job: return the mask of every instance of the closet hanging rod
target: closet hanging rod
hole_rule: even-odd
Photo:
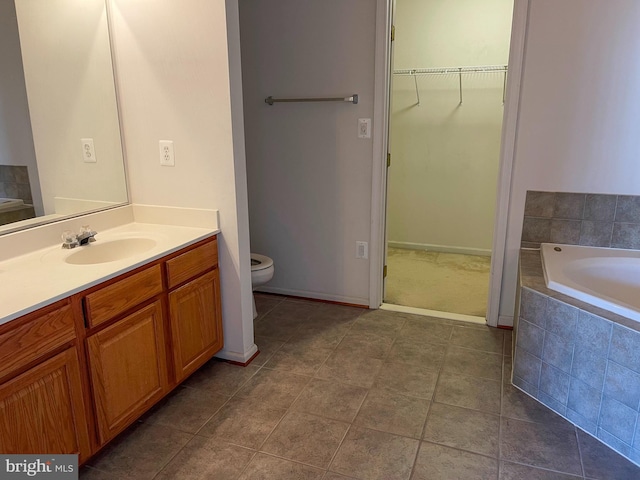
[[[275,103],[280,102],[286,103],[287,102],[347,102],[355,104],[358,104],[358,94],[354,94],[347,97],[332,97],[310,98],[275,98],[270,96],[265,99],[265,103],[272,105]]]
[[[455,67],[433,68],[422,68],[400,69],[393,70],[394,75],[404,76],[427,75],[440,75],[461,74],[486,73],[507,72],[509,66],[505,65],[490,65],[486,66],[477,66]]]

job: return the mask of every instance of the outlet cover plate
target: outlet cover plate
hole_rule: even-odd
[[[175,161],[173,141],[165,140],[160,140],[159,143],[160,165],[163,166],[175,166]]]
[[[82,151],[83,157],[83,161],[86,163],[97,163],[97,160],[95,152],[94,142],[93,138],[81,138]]]

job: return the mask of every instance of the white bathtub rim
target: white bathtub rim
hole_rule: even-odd
[[[24,208],[25,206],[29,207],[27,206],[22,199],[11,198],[5,197],[0,197],[0,213],[9,212]]]
[[[541,256],[541,261],[545,283],[549,289],[569,296],[595,307],[603,309],[615,314],[625,317],[635,322],[640,322],[640,308],[628,304],[578,284],[569,279],[565,280],[564,284],[551,279],[552,275],[548,272],[548,267],[545,261],[545,251],[551,253],[555,247],[561,247],[565,253],[574,253],[579,252],[578,258],[572,258],[575,260],[592,257],[587,253],[596,251],[602,256],[616,258],[624,257],[633,258],[640,258],[640,251],[601,247],[592,247],[558,244],[543,243],[540,250]]]

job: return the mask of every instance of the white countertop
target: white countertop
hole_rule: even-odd
[[[202,228],[168,225],[140,223],[133,222],[98,232],[95,243],[70,249],[61,249],[61,243],[37,250],[0,262],[0,325],[7,322],[136,268],[220,232],[218,228]],[[120,260],[86,265],[72,264],[65,262],[65,258],[85,249],[111,241],[136,237],[154,239],[155,245],[142,253],[136,253]]]

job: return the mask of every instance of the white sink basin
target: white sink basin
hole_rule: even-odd
[[[77,247],[74,252],[63,259],[65,263],[77,265],[90,265],[110,262],[119,261],[144,252],[148,251],[156,246],[156,241],[149,238],[124,238],[108,241],[91,243],[85,246]]]

